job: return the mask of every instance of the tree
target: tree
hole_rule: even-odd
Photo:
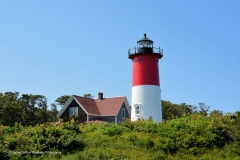
[[[47,112],[47,100],[45,96],[41,95],[23,94],[22,95],[20,99],[21,101],[21,105],[23,106],[24,110],[23,116],[24,115],[23,119],[23,123],[26,125],[36,125],[37,123],[39,124],[47,122],[48,117]]]
[[[199,113],[204,115],[207,116],[210,108],[210,106],[208,106],[204,103],[199,103],[199,110],[200,108]]]
[[[87,98],[93,98],[95,96],[92,96],[92,95],[88,93],[89,94],[84,94],[83,96]]]
[[[54,103],[50,104],[51,106],[51,110],[48,111],[48,122],[54,122],[58,121],[58,117],[56,116],[58,112],[57,107],[58,106]]]
[[[210,112],[210,116],[215,115],[223,115],[223,112],[219,110],[214,110]]]
[[[15,122],[23,123],[21,124],[25,126],[32,125],[41,124],[47,122],[56,122],[57,120],[56,114],[58,113],[56,104],[55,103],[51,104],[52,109],[51,110],[47,110],[47,99],[45,96],[41,95],[23,94],[19,97],[19,92],[6,92],[4,93],[0,93],[0,125],[10,126],[14,126]]]
[[[13,126],[15,122],[21,122],[22,120],[22,116],[21,111],[22,113],[23,108],[19,102],[19,92],[6,92],[3,94],[4,93],[0,93],[0,124],[5,125]]]
[[[62,96],[57,98],[55,101],[57,104],[57,105],[61,105],[59,106],[63,107],[70,97],[69,95],[64,95]]]
[[[51,111],[55,112],[57,114],[58,113],[57,106],[55,103],[50,104],[51,106]]]
[[[176,104],[170,103],[172,102],[162,100],[162,114],[163,114],[162,116],[164,120],[168,120],[172,119],[176,117],[178,117],[178,118],[185,114],[188,114],[192,113],[192,109],[191,107],[193,106],[189,105],[185,104],[187,103]]]

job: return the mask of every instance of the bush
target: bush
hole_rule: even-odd
[[[79,129],[77,125],[76,124],[68,123],[57,126],[54,125],[50,123],[49,124],[39,125],[34,126],[36,127],[31,127],[31,126],[23,128],[23,127],[16,126],[9,128],[10,127],[5,127],[4,134],[4,140],[2,144],[2,146],[3,150],[1,150],[1,154],[3,154],[3,151],[26,152],[35,152],[54,151],[58,151],[64,153],[70,152],[74,152],[78,150],[82,150],[84,147]],[[17,129],[20,132],[16,132]],[[3,132],[2,130],[1,128],[1,132]]]
[[[128,120],[120,124],[113,124],[106,125],[94,123],[88,124],[77,124],[74,120],[63,123],[57,126],[52,123],[48,123],[34,126],[22,127],[19,123],[11,127],[0,126],[0,155],[1,159],[12,158],[12,159],[27,158],[35,158],[44,159],[52,156],[46,155],[33,155],[29,154],[21,155],[9,155],[8,151],[57,151],[62,153],[62,155],[56,155],[56,159],[62,158],[71,159],[224,159],[232,159],[240,155],[239,130],[239,119],[238,115],[229,115],[211,114],[211,116],[206,116],[199,114],[193,114],[158,123],[154,123],[151,119],[147,120],[140,120],[133,122]]]

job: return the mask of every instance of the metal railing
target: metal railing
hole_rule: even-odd
[[[132,56],[130,55],[141,54],[145,52],[138,52],[138,48],[134,47],[133,49],[129,49],[128,53],[128,57]],[[163,48],[162,50],[159,46],[159,48],[153,47],[152,50],[153,48],[152,53],[155,54],[159,54],[162,58],[163,56]]]
[[[133,49],[129,49],[128,54],[128,55],[132,54],[136,54],[136,49],[138,48],[134,47]]]

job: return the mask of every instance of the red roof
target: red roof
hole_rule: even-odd
[[[103,115],[117,115],[122,105],[123,104],[126,97],[125,96],[121,97],[104,98],[101,100],[88,98],[74,95],[73,96],[81,105],[88,113],[89,114],[93,114],[105,116]]]

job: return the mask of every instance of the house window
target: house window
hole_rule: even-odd
[[[72,117],[74,114],[77,118],[78,116],[78,107],[70,107],[69,110],[69,117]]]
[[[125,119],[125,110],[126,109],[122,108],[122,118]]]
[[[135,108],[135,113],[136,115],[140,115],[141,114],[141,110],[140,105],[136,105]]]

